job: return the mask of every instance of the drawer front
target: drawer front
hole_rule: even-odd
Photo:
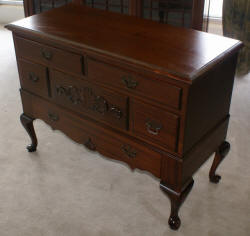
[[[154,107],[137,102],[133,101],[132,104],[132,130],[136,135],[147,138],[156,143],[165,146],[175,152],[177,148],[177,142],[179,122],[179,117],[173,114]]]
[[[182,89],[176,86],[166,83],[159,81],[153,80],[149,78],[145,78],[130,72],[123,70],[117,68],[107,64],[88,58],[88,78],[91,80],[96,81],[100,83],[105,83],[113,86],[114,87],[121,88],[126,90],[130,93],[144,97],[146,97],[159,103],[165,104],[176,109],[180,109],[181,93]]]
[[[18,64],[19,70],[20,79],[21,87],[31,92],[39,95],[44,97],[48,97],[49,93],[48,86],[48,81],[47,70],[45,66],[40,65],[36,64],[23,60],[18,60]]]
[[[157,177],[161,177],[161,162],[162,156],[158,153],[137,142],[108,130],[101,127],[92,122],[82,119],[75,115],[55,105],[35,96],[23,91],[21,91],[23,105],[25,114],[35,118],[42,119],[55,129],[59,129],[75,141],[79,143],[85,144],[85,146],[92,150],[96,150],[106,156],[121,161],[126,162],[132,169],[136,168],[148,171]]]
[[[127,163],[130,167],[132,169],[138,168],[139,169],[148,171],[152,173],[156,177],[160,178],[161,170],[161,155],[146,147],[134,142],[128,139],[120,139],[112,137],[101,137],[97,142],[97,150],[105,155],[114,159],[122,161]]]
[[[108,124],[122,129],[127,129],[128,119],[127,115],[128,99],[127,97],[96,87],[76,77],[73,77],[55,70],[52,73],[51,84],[52,98],[55,102],[75,111],[95,119],[99,121],[103,121]]]
[[[82,56],[80,55],[69,52],[51,47],[29,40],[24,39],[22,38],[16,37],[15,40],[15,44],[19,55],[24,58],[40,63],[60,69],[80,76],[84,74],[84,61]]]

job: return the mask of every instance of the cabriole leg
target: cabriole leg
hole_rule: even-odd
[[[37,139],[34,128],[33,123],[34,119],[32,118],[31,118],[23,113],[20,117],[20,120],[23,126],[27,132],[31,140],[31,144],[27,146],[27,150],[30,152],[32,152],[36,151],[37,143]]]
[[[168,196],[171,202],[171,211],[168,223],[169,223],[170,228],[177,231],[181,224],[181,221],[178,215],[179,210],[182,204],[185,200],[187,196],[193,187],[194,181],[192,178],[189,183],[181,193],[178,193],[174,191],[169,188],[161,181],[160,186],[161,190]]]
[[[209,174],[209,176],[210,182],[214,183],[218,183],[220,181],[221,177],[221,176],[218,175],[217,176],[215,172],[219,165],[226,156],[228,153],[230,149],[230,144],[228,142],[224,141],[219,147],[217,151],[216,152],[213,163],[212,164]]]

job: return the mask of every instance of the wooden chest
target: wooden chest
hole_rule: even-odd
[[[28,146],[28,151],[36,151],[37,141],[32,121],[40,118],[55,129],[60,130],[76,141],[111,158],[125,162],[132,168],[146,170],[161,179],[161,189],[169,195],[171,202],[171,211],[169,222],[172,229],[178,229],[180,225],[178,210],[193,185],[193,175],[212,153],[217,152],[209,174],[211,182],[218,182],[220,177],[215,174],[215,170],[228,151],[230,146],[225,141],[229,118],[229,111],[238,51],[243,45],[238,41],[192,30],[184,29],[110,12],[70,4],[61,8],[27,18],[6,26],[13,33],[20,79],[23,110],[21,121],[31,138],[32,144]]]

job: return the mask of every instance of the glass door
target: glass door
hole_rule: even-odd
[[[101,9],[106,10],[122,13],[127,14],[129,13],[129,0],[85,0],[85,4],[92,7]]]
[[[129,14],[129,1],[132,1],[130,0],[24,0],[25,9],[26,9],[25,15],[28,16],[35,14],[37,14],[48,10],[62,6],[70,2],[83,3],[89,6],[96,8],[127,14]]]
[[[143,18],[154,20],[162,23],[166,23],[171,24],[177,26],[181,26],[189,28],[192,27],[192,16],[193,4],[193,0],[142,0],[141,2],[142,14]]]
[[[33,0],[34,12],[34,14],[37,14],[48,10],[62,6],[72,1],[73,0]]]

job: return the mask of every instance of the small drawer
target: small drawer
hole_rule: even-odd
[[[133,169],[137,168],[143,170],[149,171],[158,178],[161,176],[161,162],[162,158],[161,154],[154,151],[140,143],[140,144],[127,137],[117,134],[109,130],[99,126],[93,122],[80,118],[69,112],[55,105],[40,98],[21,90],[21,95],[25,114],[35,118],[41,119],[48,123],[54,129],[58,129],[62,131],[76,142],[83,144],[91,150],[96,150],[102,154],[110,158],[125,162]]]
[[[150,172],[156,177],[160,178],[161,172],[161,155],[158,153],[150,149],[145,146],[139,144],[128,139],[122,138],[121,139],[108,136],[100,137],[97,141],[97,150],[98,150],[105,155],[114,159],[119,160],[125,162],[133,169],[137,168],[138,169],[145,170]]]
[[[47,46],[33,41],[24,39],[22,38],[16,37],[15,39],[15,43],[17,50],[18,55],[21,57],[49,66],[57,68],[61,70],[81,76],[82,75],[84,75],[84,57],[80,55],[66,51]]]
[[[117,127],[123,129],[127,129],[128,118],[127,116],[128,98],[125,96],[94,86],[87,82],[82,80],[77,77],[73,77],[55,70],[52,71],[51,82],[52,98],[55,102],[64,106],[74,111],[90,117],[98,121],[102,121],[112,126],[113,127]]]
[[[32,63],[24,60],[18,60],[19,73],[21,86],[22,88],[31,92],[44,97],[48,97],[49,93],[48,86],[48,81],[46,67],[41,65]]]
[[[93,81],[101,83],[108,84],[114,87],[121,88],[127,91],[131,94],[137,95],[148,98],[162,104],[165,104],[176,109],[180,109],[181,97],[181,93],[182,89],[178,87],[171,84],[148,78],[143,77],[128,71],[122,70],[118,68],[105,63],[100,62],[90,58],[88,58],[88,78]]]
[[[172,151],[176,151],[177,146],[177,142],[179,122],[179,117],[171,113],[152,107],[152,106],[133,101],[132,104],[132,130],[136,135],[144,137],[156,143],[166,147]]]

